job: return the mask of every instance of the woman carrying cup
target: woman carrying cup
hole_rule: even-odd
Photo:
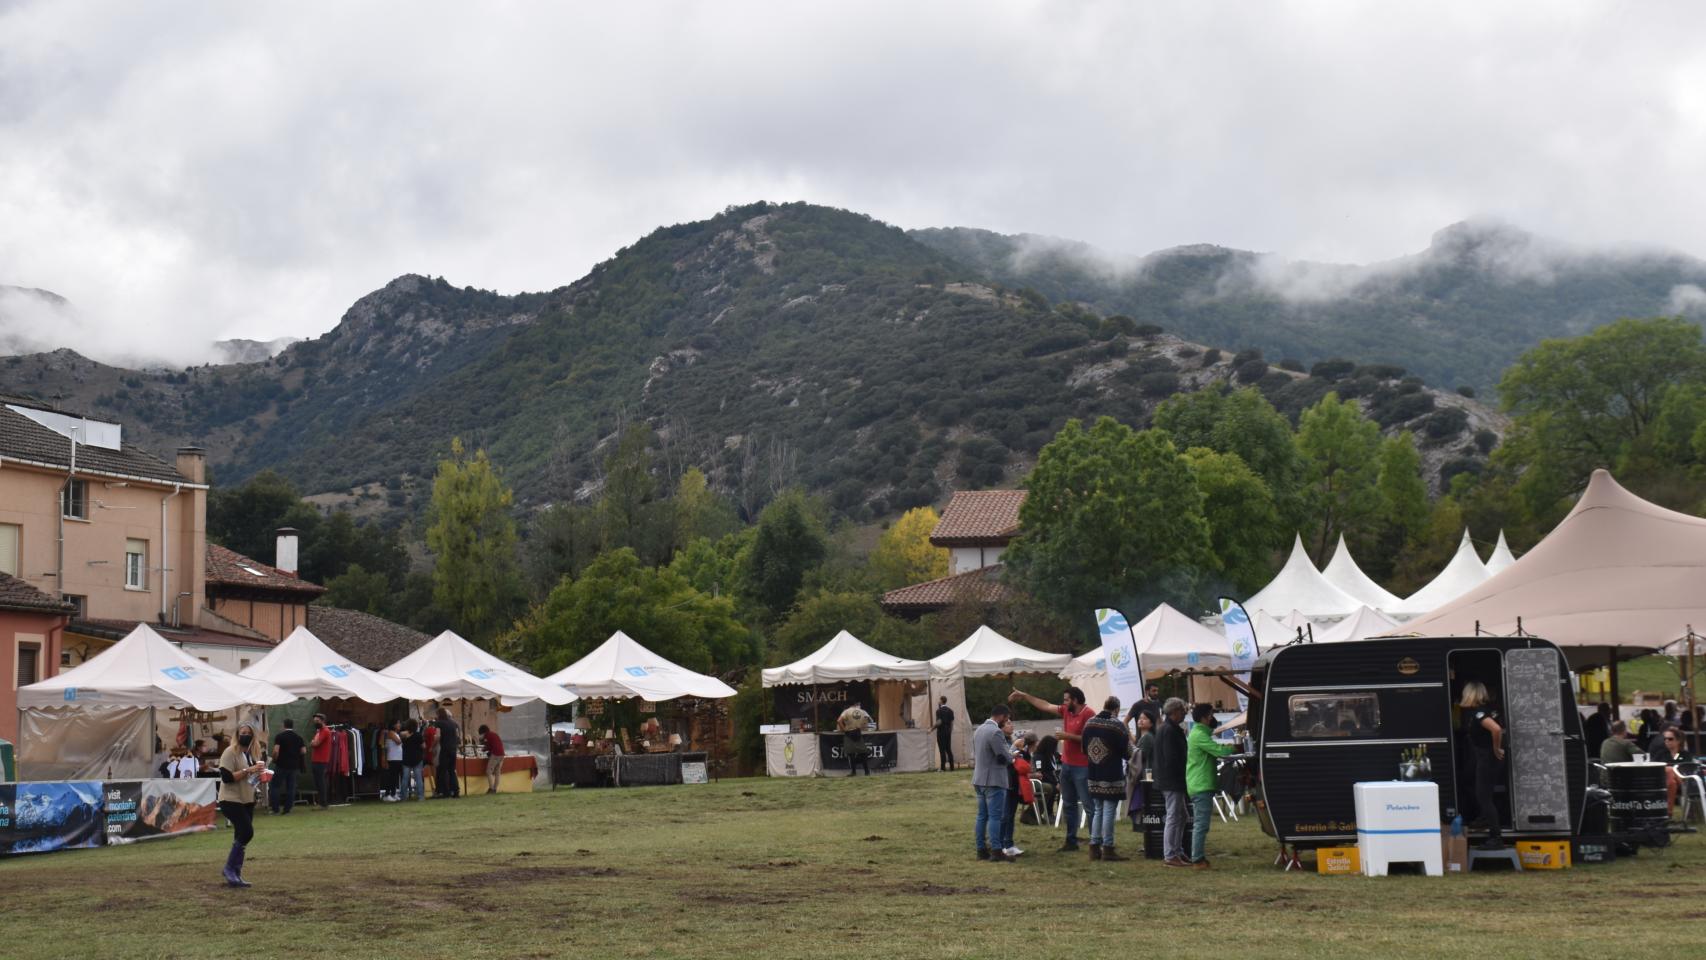
[[[247,845],[253,836],[253,816],[258,786],[266,769],[265,759],[257,759],[261,753],[255,744],[255,733],[252,724],[243,723],[238,726],[237,740],[225,750],[218,761],[218,807],[234,829],[234,840],[222,874],[228,886],[245,888],[251,886],[241,875]]]

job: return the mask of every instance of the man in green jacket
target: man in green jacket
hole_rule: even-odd
[[[1213,736],[1214,710],[1212,704],[1198,703],[1192,709],[1193,725],[1187,737],[1186,772],[1186,786],[1192,806],[1194,819],[1190,858],[1191,865],[1198,869],[1206,869],[1210,866],[1205,853],[1206,839],[1213,814],[1213,798],[1217,790],[1216,759],[1233,752],[1234,746],[1216,741]]]

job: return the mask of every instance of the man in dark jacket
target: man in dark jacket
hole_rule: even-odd
[[[1155,786],[1162,791],[1165,805],[1163,844],[1164,863],[1170,866],[1189,866],[1185,844],[1185,832],[1188,819],[1186,784],[1187,741],[1182,725],[1186,710],[1184,702],[1176,697],[1167,699],[1162,708],[1164,720],[1157,734],[1155,750]]]
[[[443,798],[455,798],[460,796],[460,786],[457,776],[457,762],[460,746],[460,728],[446,710],[441,707],[435,723],[439,730],[438,744],[439,752],[436,765],[435,779],[436,795]]]
[[[1005,704],[997,704],[986,721],[975,730],[972,743],[973,761],[972,783],[978,799],[976,823],[976,852],[979,860],[1005,861],[1009,859],[1000,842],[1005,809],[1005,795],[1011,761],[1007,738],[1001,730],[1011,711]]]
[[[943,771],[955,770],[956,766],[952,745],[953,727],[955,720],[955,713],[948,704],[948,697],[942,696],[938,707],[935,712],[936,726],[936,738],[939,755],[939,768]]]
[[[1131,753],[1130,733],[1119,719],[1119,698],[1110,696],[1106,699],[1103,710],[1090,720],[1083,729],[1083,746],[1088,763],[1087,785],[1091,807],[1090,860],[1118,861],[1125,859],[1115,851],[1115,826],[1118,804],[1125,794],[1125,761]]]

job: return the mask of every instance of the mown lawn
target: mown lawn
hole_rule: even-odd
[[[230,891],[217,880],[230,832],[0,861],[0,956],[15,958],[525,958],[567,957],[1018,958],[1147,956],[1296,958],[1684,956],[1706,939],[1706,840],[1689,835],[1670,848],[1611,865],[1550,873],[1372,879],[1275,872],[1272,846],[1252,822],[1215,826],[1209,842],[1216,869],[1196,873],[1142,861],[1092,865],[1083,854],[1056,855],[1047,829],[1020,826],[1019,844],[1031,851],[1017,864],[979,863],[972,856],[973,797],[966,773],[826,781],[727,780],[711,786],[586,790],[395,805],[374,803],[260,820],[247,871],[254,889]],[[1120,833],[1127,855],[1139,855],[1136,834]]]

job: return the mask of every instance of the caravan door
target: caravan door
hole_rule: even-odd
[[[1513,830],[1520,832],[1571,832],[1571,823],[1566,755],[1567,745],[1563,719],[1565,674],[1558,651],[1549,647],[1508,649],[1504,656],[1504,694],[1508,727],[1509,777]]]

